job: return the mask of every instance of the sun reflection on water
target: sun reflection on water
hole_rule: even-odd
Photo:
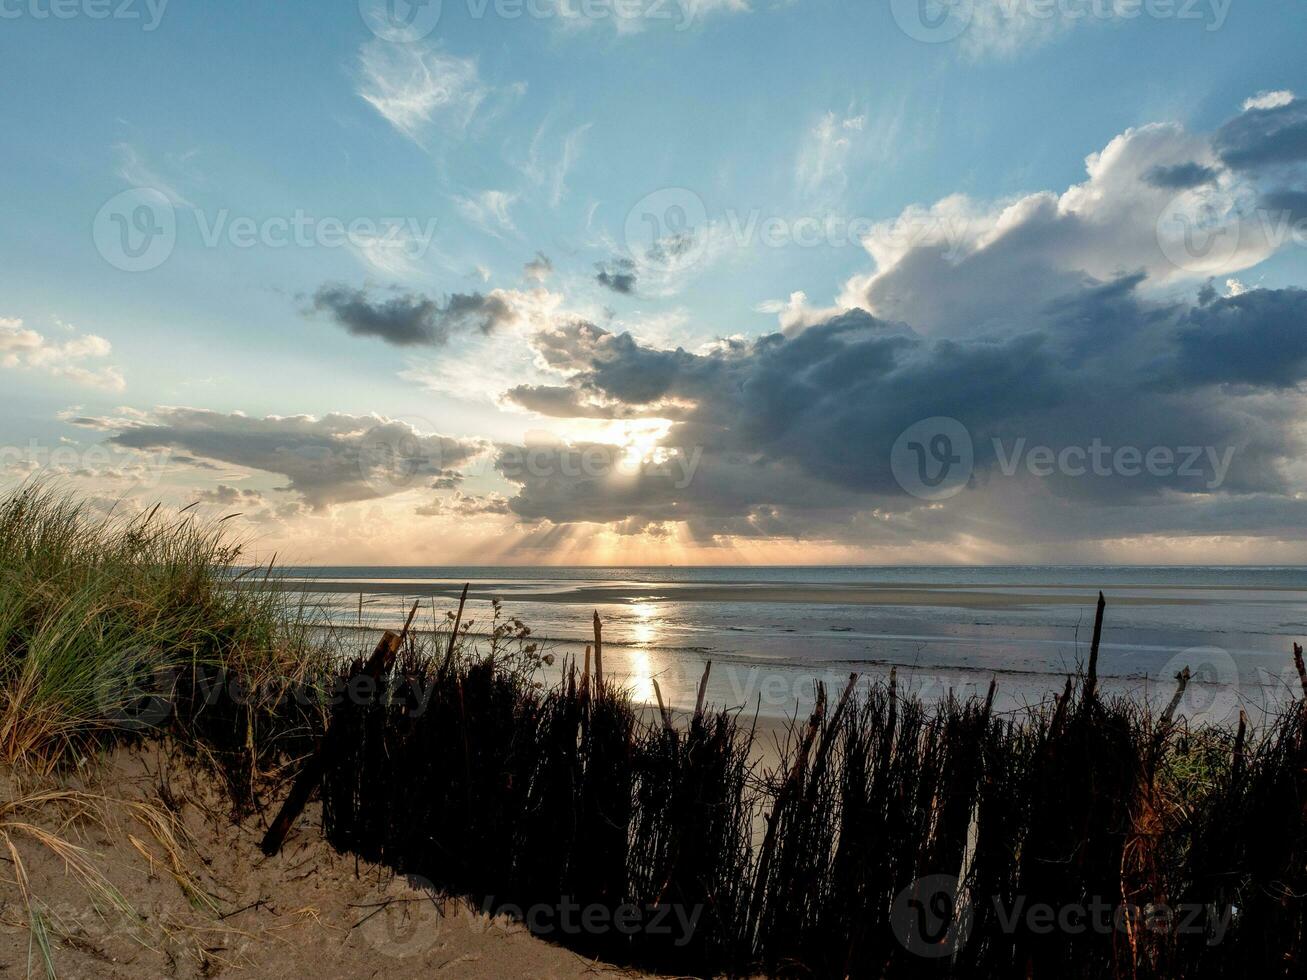
[[[654,603],[640,602],[630,607],[633,620],[631,632],[631,673],[628,681],[635,699],[647,703],[654,703],[656,699],[653,683],[654,677],[653,659],[646,648],[655,643],[659,635],[658,607]]]

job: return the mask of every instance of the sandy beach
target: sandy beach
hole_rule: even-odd
[[[280,855],[266,859],[257,847],[264,828],[256,818],[233,824],[219,788],[189,764],[156,749],[117,752],[87,778],[62,783],[59,789],[88,795],[95,800],[94,819],[87,813],[69,822],[69,807],[47,806],[26,815],[38,833],[61,835],[86,852],[132,913],[96,907],[91,894],[55,853],[24,835],[12,834],[45,908],[60,930],[59,976],[71,980],[237,977],[333,980],[487,977],[563,978],[639,975],[599,963],[529,934],[521,923],[489,917],[465,901],[443,898],[420,881],[333,851],[321,836],[320,804],[309,806]],[[31,937],[15,885],[0,884],[0,976],[23,976],[23,963],[32,963]],[[151,830],[160,824],[141,816],[161,812],[167,848]],[[18,786],[5,773],[1,796],[18,798]]]

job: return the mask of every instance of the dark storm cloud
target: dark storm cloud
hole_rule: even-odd
[[[1211,183],[1219,176],[1215,169],[1193,162],[1180,164],[1156,166],[1146,173],[1146,180],[1155,187],[1177,190],[1189,189]]]
[[[522,518],[555,521],[683,521],[703,534],[820,533],[867,511],[906,512],[921,503],[903,492],[891,467],[891,450],[900,433],[917,421],[942,415],[965,424],[975,446],[975,483],[981,490],[1023,477],[1002,472],[1008,458],[1023,446],[1153,448],[1212,447],[1222,494],[1273,495],[1285,492],[1283,468],[1300,450],[1293,405],[1266,399],[1307,379],[1307,292],[1259,290],[1198,305],[1153,303],[1139,297],[1140,276],[1086,285],[1050,303],[1023,329],[966,339],[924,337],[860,311],[849,311],[790,338],[777,334],[703,354],[652,349],[626,335],[575,324],[538,338],[543,349],[575,372],[565,386],[516,391],[515,399],[553,415],[593,415],[592,405],[637,408],[663,400],[686,406],[662,443],[674,454],[702,453],[694,477],[681,487],[667,473],[635,474],[624,480],[567,477],[567,455],[585,447],[560,447],[555,467],[529,473],[500,469],[520,489],[509,505]],[[1054,509],[1058,499],[1095,502],[1121,527],[1135,524],[1127,509],[1186,498],[1201,502],[1217,488],[1206,457],[1201,470],[1096,480],[1058,471],[1038,485]],[[1251,520],[1257,507],[1238,512]],[[1166,520],[1184,523],[1178,510]],[[1081,518],[1101,512],[1082,507]]]
[[[1177,352],[1172,381],[1187,384],[1235,384],[1266,388],[1295,388],[1307,375],[1307,291],[1296,289],[1254,290],[1187,311],[1177,334]]]
[[[1246,170],[1269,166],[1291,164],[1307,161],[1307,99],[1295,98],[1285,105],[1269,108],[1247,110],[1225,124],[1215,133],[1214,144],[1223,162],[1232,168]]]
[[[342,285],[326,284],[313,295],[312,312],[329,314],[335,322],[355,336],[375,337],[395,346],[439,346],[445,344],[453,333],[475,331],[486,334],[514,318],[514,310],[501,296],[476,293],[450,295],[443,305],[422,294],[404,294],[376,300],[365,289],[353,289]]]
[[[627,295],[634,293],[637,279],[635,263],[630,259],[618,258],[606,263],[596,263],[596,282],[616,293]]]
[[[1307,191],[1283,189],[1266,193],[1259,199],[1259,206],[1263,212],[1269,215],[1271,220],[1283,223],[1285,219],[1291,223],[1307,218]]]

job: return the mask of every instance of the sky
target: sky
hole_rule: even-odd
[[[0,483],[47,479],[82,492],[95,510],[124,516],[158,502],[232,520],[254,555],[296,563],[439,564],[1307,563],[1307,402],[1307,59],[1307,5],[1228,0],[437,0],[425,1],[0,0]]]

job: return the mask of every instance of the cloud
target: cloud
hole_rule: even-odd
[[[129,143],[116,144],[115,149],[119,157],[118,175],[133,187],[148,188],[158,191],[175,207],[195,207],[179,190],[173,182],[160,174],[156,169],[149,165],[141,153]]]
[[[553,273],[553,266],[551,260],[542,252],[537,251],[535,258],[524,264],[523,271],[524,277],[535,282],[543,282]]]
[[[923,333],[960,335],[1025,322],[1051,301],[1089,280],[1104,281],[1135,273],[1143,274],[1149,287],[1232,275],[1262,262],[1284,244],[1260,217],[1259,200],[1287,186],[1279,173],[1243,171],[1242,165],[1286,152],[1291,142],[1280,135],[1293,129],[1297,103],[1277,109],[1245,112],[1213,133],[1191,133],[1173,123],[1156,123],[1129,129],[1086,159],[1087,179],[1060,192],[1042,191],[993,203],[954,194],[926,207],[911,206],[893,220],[877,224],[863,240],[876,268],[849,281],[839,300],[842,307],[861,307],[885,320],[906,322]]]
[[[395,44],[376,39],[364,45],[360,53],[360,82],[358,94],[400,132],[418,142],[428,126],[441,120],[456,131],[465,129],[492,91],[480,78],[475,59],[452,56],[422,43]]]
[[[1058,40],[1076,30],[1127,23],[1140,17],[1140,4],[1131,0],[1098,0],[1092,3],[1039,3],[1016,0],[968,0],[962,3],[921,3],[917,5],[922,27],[951,18],[962,32],[960,40],[965,53],[972,59],[1009,59]],[[1220,30],[1230,13],[1231,0],[1211,0],[1202,4],[1157,5],[1156,12],[1148,8],[1152,16],[1171,19],[1177,26],[1208,32]]]
[[[1217,131],[1214,142],[1221,159],[1229,167],[1238,170],[1252,170],[1307,162],[1307,100],[1291,97],[1288,101],[1278,98],[1262,98],[1250,100],[1244,112],[1228,122]]]
[[[777,315],[782,332],[787,336],[793,336],[812,326],[825,322],[842,311],[836,307],[819,308],[810,305],[806,293],[802,291],[794,291],[787,301],[773,300],[762,302],[755,308],[757,312]]]
[[[532,138],[521,165],[522,173],[535,184],[545,190],[551,207],[557,208],[567,193],[567,179],[581,152],[582,140],[592,124],[584,123],[569,130],[558,143],[556,149],[548,145],[548,138],[551,126],[547,118],[537,129]]]
[[[617,258],[605,263],[596,263],[596,275],[595,279],[598,284],[618,294],[629,295],[634,292],[637,278],[636,265],[630,258]]]
[[[263,502],[263,494],[256,490],[248,488],[240,489],[224,484],[219,484],[213,488],[196,490],[195,495],[196,500],[201,503],[228,506],[246,505],[253,506]]]
[[[469,495],[456,490],[454,493],[417,508],[415,512],[422,516],[454,517],[463,518],[489,515],[506,516],[511,514],[507,498],[501,494]]]
[[[1295,97],[1293,92],[1288,90],[1277,90],[1273,91],[1263,91],[1252,97],[1246,99],[1242,106],[1243,111],[1254,110],[1266,110],[1279,108],[1288,105],[1294,101]]]
[[[450,295],[442,304],[422,294],[408,293],[376,300],[364,289],[355,289],[337,284],[325,284],[313,295],[312,312],[325,313],[352,335],[378,338],[394,346],[443,346],[455,333],[476,332],[487,334],[517,318],[515,309],[500,291]]]
[[[82,385],[116,392],[126,389],[125,381],[120,371],[114,366],[88,367],[84,362],[104,359],[111,354],[112,348],[108,340],[93,334],[80,334],[62,342],[50,340],[36,331],[25,327],[19,318],[0,318],[0,368],[34,371]]]
[[[800,192],[808,196],[836,196],[844,190],[847,183],[846,167],[853,148],[853,142],[865,127],[866,119],[864,115],[841,117],[832,112],[826,112],[805,136],[796,161],[795,179]]]
[[[513,392],[518,402],[576,417],[595,417],[594,405],[608,404],[610,419],[665,402],[683,406],[659,446],[673,461],[701,454],[695,477],[681,485],[676,468],[656,467],[623,477],[582,474],[581,457],[620,452],[619,447],[582,443],[542,449],[553,461],[528,472],[499,466],[518,489],[509,506],[522,518],[562,523],[628,520],[683,521],[701,534],[822,534],[860,514],[906,515],[922,506],[898,483],[891,452],[900,433],[919,420],[946,415],[964,424],[975,444],[977,492],[967,504],[1002,492],[1079,503],[1079,527],[1105,533],[1137,528],[1115,508],[1167,504],[1170,522],[1182,521],[1186,497],[1195,516],[1217,497],[1246,496],[1292,503],[1286,470],[1304,449],[1297,421],[1304,405],[1295,388],[1307,379],[1307,349],[1293,334],[1307,314],[1307,292],[1257,290],[1196,305],[1155,303],[1139,296],[1139,277],[1078,287],[1013,332],[960,339],[931,339],[855,309],[789,338],[776,334],[703,354],[653,349],[590,326],[545,339],[551,362],[582,366],[566,385]],[[1200,470],[1091,479],[1060,472],[1030,488],[1003,472],[1005,458],[1023,445],[1090,447],[1096,441],[1109,447],[1211,447],[1228,471]]]
[[[508,209],[517,201],[516,195],[504,191],[494,190],[487,190],[471,197],[455,197],[455,204],[466,219],[484,231],[496,237],[500,237],[502,233],[516,234],[517,230]]]
[[[1281,161],[1295,103],[1244,112],[1278,117],[1202,135],[1166,123],[1128,130],[1086,160],[1087,180],[1067,189],[984,204],[959,195],[908,210],[867,237],[875,269],[850,281],[839,308],[813,307],[801,291],[761,307],[780,316],[783,331],[751,340],[736,338],[696,351],[654,346],[583,320],[564,321],[531,335],[539,367],[559,380],[513,387],[506,400],[548,417],[577,420],[578,432],[601,421],[615,433],[659,419],[667,426],[631,467],[585,472],[581,460],[628,458],[632,444],[601,439],[499,447],[496,467],[516,490],[508,505],[521,520],[546,524],[605,523],[614,528],[682,524],[692,537],[777,536],[899,546],[964,541],[988,559],[1037,552],[1047,561],[1142,537],[1200,535],[1307,538],[1307,500],[1301,492],[1307,435],[1307,290],[1250,288],[1233,277],[1280,247],[1242,208],[1257,201],[1294,193],[1284,173],[1262,165],[1269,156]],[[907,492],[894,466],[896,442],[913,425],[939,416],[957,420],[973,443],[974,469],[958,497],[929,504]],[[1178,206],[1236,233],[1190,266],[1167,239],[1166,221]],[[1087,474],[1073,463],[1096,446],[1124,452],[1124,463]],[[1256,172],[1232,167],[1228,150],[1237,147],[1256,161]],[[1023,454],[1034,446],[1055,461],[1046,471]],[[677,461],[698,460],[691,479],[682,480]],[[1230,284],[1223,297],[1204,278],[1215,274]],[[1132,454],[1172,464],[1131,467]],[[533,450],[540,466],[518,465]],[[1188,300],[1176,284],[1194,283]]]
[[[1218,173],[1214,168],[1191,162],[1177,164],[1156,166],[1145,174],[1145,180],[1156,187],[1173,190],[1185,190],[1209,184],[1216,180]]]
[[[434,479],[460,477],[460,468],[488,449],[482,441],[421,432],[409,423],[374,415],[358,416],[343,414],[254,417],[186,407],[162,407],[147,413],[128,413],[110,417],[76,417],[70,422],[110,434],[109,444],[135,450],[178,449],[196,457],[283,476],[289,481],[281,490],[294,493],[315,511],[351,501],[371,500],[425,487]]]

